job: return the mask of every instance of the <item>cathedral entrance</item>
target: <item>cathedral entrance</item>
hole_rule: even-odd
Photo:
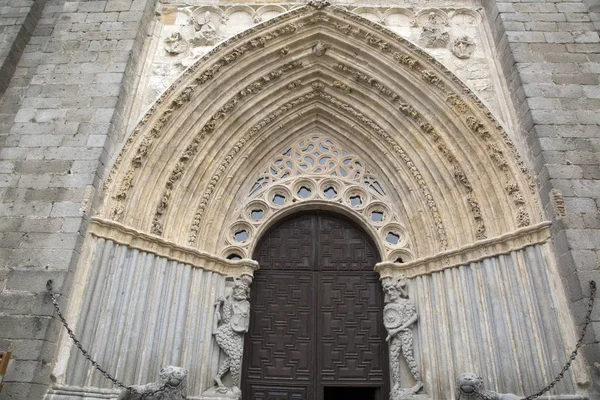
[[[348,219],[332,214],[312,213],[297,215],[278,224],[265,234],[254,253],[261,269],[256,272],[252,288],[250,329],[245,338],[242,384],[245,400],[324,400],[344,398],[383,400],[388,391],[388,357],[382,320],[383,296],[377,273],[372,268],[379,259],[378,252],[370,237]],[[351,392],[355,397],[346,397]],[[353,393],[349,388],[357,388]]]

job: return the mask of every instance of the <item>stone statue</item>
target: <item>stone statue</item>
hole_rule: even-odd
[[[250,305],[249,301],[251,278],[246,275],[240,278],[236,278],[231,294],[225,298],[221,298],[215,303],[216,325],[216,329],[214,333],[216,342],[226,355],[226,358],[221,363],[214,380],[217,385],[217,393],[226,394],[231,390],[232,394],[237,395],[241,394],[239,387],[242,358],[243,342],[244,333],[248,331],[249,325]],[[222,381],[223,377],[229,370],[232,376],[233,386],[231,389],[225,386]]]
[[[188,370],[175,366],[168,366],[161,369],[159,375],[159,381],[143,385],[136,385],[132,386],[137,393],[132,395],[126,388],[120,393],[117,400],[136,400],[140,399],[153,400],[183,400],[187,399],[187,380]],[[163,386],[165,390],[160,390]]]
[[[215,43],[218,38],[216,27],[211,18],[211,13],[208,11],[206,11],[203,18],[203,21],[199,21],[198,18],[194,18],[192,22],[193,22],[195,33],[193,41],[193,44],[197,46],[207,46],[215,44]]]
[[[475,50],[475,44],[472,39],[467,36],[458,37],[454,42],[452,46],[452,52],[457,58],[462,59],[467,59],[471,57]]]
[[[456,387],[456,400],[518,400],[521,398],[513,394],[501,394],[491,391],[485,390],[482,377],[472,373],[463,373],[457,378]]]
[[[421,34],[420,39],[421,44],[428,48],[442,48],[446,47],[449,41],[450,37],[448,32],[443,29],[442,24],[439,20],[439,16],[432,12],[431,12],[428,17],[427,23],[423,26]]]
[[[415,303],[409,299],[408,293],[406,289],[406,279],[403,275],[398,278],[385,278],[383,282],[383,288],[387,295],[387,300],[384,309],[384,325],[388,331],[388,335],[386,339],[389,343],[390,351],[390,364],[393,381],[393,385],[391,395],[392,400],[408,398],[417,393],[424,386],[417,365],[414,355],[413,344],[413,335],[411,327],[418,319],[418,316]],[[405,359],[416,382],[414,386],[410,388],[401,388],[400,383],[400,358],[402,355]]]

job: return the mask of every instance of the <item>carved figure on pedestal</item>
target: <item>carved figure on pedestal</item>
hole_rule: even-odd
[[[218,387],[216,392],[225,394],[231,391],[231,394],[238,395],[242,393],[239,388],[240,384],[240,373],[241,369],[244,333],[248,331],[249,326],[250,304],[248,300],[250,292],[250,285],[252,281],[250,277],[245,276],[241,278],[236,278],[231,294],[225,298],[220,298],[215,304],[215,318],[216,328],[214,334],[216,342],[226,355],[225,359],[223,359],[214,380]],[[222,378],[229,370],[231,374],[233,383],[233,388],[228,388],[222,383]]]
[[[423,386],[421,376],[414,355],[412,325],[418,320],[418,316],[415,303],[409,299],[408,293],[406,289],[406,279],[403,275],[398,278],[385,278],[383,281],[383,288],[387,296],[386,304],[384,308],[384,325],[388,331],[388,335],[386,339],[389,343],[390,353],[390,365],[393,382],[392,390],[390,396],[391,400],[396,400],[410,397],[420,391]],[[404,357],[416,382],[415,386],[408,388],[401,388],[400,357]]]
[[[132,394],[125,388],[119,395],[117,400],[136,400],[140,399],[155,400],[183,400],[187,399],[187,379],[188,371],[183,368],[175,366],[168,366],[161,369],[159,375],[159,380],[145,385],[135,385],[131,387],[138,393]],[[164,386],[164,390],[159,390],[163,388]]]
[[[431,12],[428,17],[427,23],[423,26],[421,34],[420,39],[421,44],[428,48],[442,48],[446,47],[449,41],[450,37],[449,33],[444,30],[443,25],[441,19],[438,15],[433,12]]]
[[[521,398],[513,394],[502,394],[491,391],[485,390],[482,377],[472,373],[463,373],[457,378],[456,387],[456,400],[518,400]]]
[[[193,42],[194,46],[209,46],[215,44],[218,39],[218,35],[216,27],[212,20],[210,11],[206,11],[203,17],[203,20],[201,21],[196,17],[192,20],[195,32]]]

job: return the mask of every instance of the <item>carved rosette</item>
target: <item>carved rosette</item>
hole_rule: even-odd
[[[461,59],[466,59],[470,58],[473,54],[475,50],[476,46],[474,42],[469,36],[463,36],[456,39],[453,43],[451,52],[458,58]]]

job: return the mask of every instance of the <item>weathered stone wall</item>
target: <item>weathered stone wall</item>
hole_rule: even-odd
[[[46,2],[46,0],[26,0],[18,1],[2,0],[0,3],[0,94],[4,92],[9,84],[22,54],[31,37]]]
[[[576,323],[580,328],[584,320],[588,294],[588,283],[591,278],[600,282],[600,112],[600,43],[598,32],[600,25],[600,4],[597,0],[581,1],[567,1],[551,0],[530,2],[500,0],[487,3],[486,8],[500,58],[530,155],[533,161],[542,200],[548,216],[552,217],[554,224],[554,244],[564,285]],[[592,367],[600,359],[600,347],[596,344],[600,334],[600,308],[596,308],[593,317],[593,332],[588,332],[584,354]],[[598,386],[598,367],[592,370],[592,377]]]
[[[33,33],[16,67],[14,75],[0,103],[0,187],[0,260],[0,349],[12,351],[13,355],[0,397],[4,399],[40,399],[50,383],[50,370],[60,326],[51,317],[53,310],[45,291],[46,280],[53,279],[57,290],[68,294],[73,269],[77,262],[91,203],[113,145],[119,146],[123,136],[120,128],[123,119],[127,117],[129,100],[137,75],[139,57],[155,6],[153,0],[122,0],[67,2],[60,0],[52,0],[47,2],[35,29],[34,18],[26,18],[23,30]],[[43,2],[23,1],[8,1],[16,12],[33,15]],[[8,32],[3,43],[12,40],[17,48],[22,46],[25,34],[18,33],[14,41]],[[16,24],[19,20],[3,13],[1,20]]]

